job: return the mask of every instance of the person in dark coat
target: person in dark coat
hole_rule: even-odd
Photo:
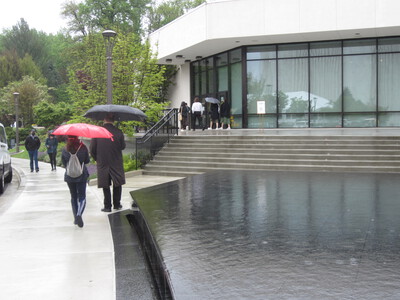
[[[80,227],[84,225],[82,217],[86,204],[86,188],[87,182],[89,175],[86,165],[90,162],[90,158],[88,150],[86,146],[75,136],[68,136],[67,143],[65,147],[62,151],[62,157],[61,157],[63,166],[66,168],[70,159],[71,155],[70,153],[75,154],[76,152],[80,163],[84,163],[83,170],[82,174],[78,177],[74,178],[67,175],[66,171],[64,175],[64,180],[67,184],[69,188],[71,196],[71,202],[74,219],[74,223]]]
[[[219,121],[218,123],[219,117],[219,108],[218,104],[214,103],[211,103],[210,108],[210,127],[207,129],[212,129],[213,127],[213,122],[216,126],[215,129],[219,129]]]
[[[188,129],[188,119],[190,111],[190,108],[188,107],[186,102],[182,101],[178,112],[181,114],[181,121],[180,119],[181,125],[181,131]]]
[[[30,166],[31,172],[33,172],[35,167],[36,172],[39,172],[38,159],[38,151],[40,147],[41,143],[39,137],[36,136],[36,131],[33,129],[28,137],[26,138],[25,143],[25,147],[29,154],[30,162]]]
[[[104,200],[104,205],[103,212],[111,212],[112,205],[114,209],[118,210],[122,208],[121,202],[122,189],[122,185],[125,184],[125,174],[124,172],[122,150],[126,147],[124,136],[121,130],[120,130],[114,126],[114,116],[109,113],[104,120],[104,126],[109,132],[113,134],[113,140],[109,139],[101,138],[92,139],[90,146],[90,152],[92,156],[97,163],[97,178],[98,188],[103,188]],[[111,202],[111,192],[110,187],[112,183],[113,187],[112,204]]]
[[[228,102],[226,101],[228,100],[222,100],[221,102],[220,109],[221,125],[221,129],[224,129],[224,124],[228,125],[227,126],[227,129],[231,129],[230,124],[230,107]]]
[[[53,170],[51,171],[56,170],[56,157],[57,153],[58,141],[56,137],[53,134],[49,133],[48,137],[45,142],[46,148],[47,148],[47,152],[49,156],[50,162],[52,169]]]

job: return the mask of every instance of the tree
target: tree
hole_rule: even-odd
[[[65,55],[68,44],[65,40],[70,41],[68,37],[48,35],[42,32],[39,32],[34,29],[30,29],[28,24],[23,18],[10,30],[6,30],[4,35],[1,40],[2,48],[3,53],[16,53],[20,59],[24,59],[28,55],[40,70],[41,74],[45,77],[49,86],[56,87],[64,83],[66,78],[65,65],[58,62],[62,62],[69,56]],[[25,75],[30,75],[36,78],[35,74],[22,74]]]
[[[77,4],[72,0],[64,4],[62,13],[69,21],[69,30],[71,33],[78,34],[85,36],[98,31],[102,31],[108,29],[112,29],[120,33],[134,33],[138,35],[142,34],[142,22],[147,13],[148,7],[152,0],[86,0],[81,3]]]
[[[0,101],[1,106],[3,114],[15,114],[15,110],[13,93],[18,91],[19,95],[19,114],[24,124],[31,124],[35,123],[33,108],[35,105],[42,101],[48,100],[50,98],[47,92],[48,88],[47,87],[30,76],[24,76],[22,80],[17,82],[12,82],[6,87],[1,90]]]
[[[141,44],[139,38],[133,34],[126,35],[118,35],[113,53],[113,103],[129,105],[143,110],[151,116],[151,122],[158,121],[159,113],[167,104],[163,101],[161,90],[164,80],[164,67],[157,65],[155,56],[151,53],[149,43]],[[86,120],[81,117],[88,109],[97,104],[106,104],[106,69],[105,46],[101,34],[89,34],[75,50],[76,60],[70,69],[70,81],[69,90],[71,98],[74,104],[75,111],[73,121],[81,121]]]
[[[54,126],[59,125],[66,121],[68,121],[73,114],[73,108],[71,104],[65,103],[60,103],[54,104],[47,100],[39,102],[34,108],[34,112],[35,118],[36,123],[47,128],[56,127]]]

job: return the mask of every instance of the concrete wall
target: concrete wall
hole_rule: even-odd
[[[174,84],[170,86],[169,91],[168,98],[171,102],[170,108],[178,108],[183,100],[190,105],[190,65],[186,64],[178,67],[178,71],[174,79]]]

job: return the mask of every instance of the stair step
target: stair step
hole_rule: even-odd
[[[188,176],[214,170],[227,169],[250,170],[277,170],[300,171],[345,172],[355,172],[400,173],[400,137],[394,136],[326,136],[235,136],[175,136],[170,142],[162,148],[152,161],[147,164],[144,170],[144,174],[153,174],[169,176]]]
[[[347,154],[339,153],[329,153],[325,152],[321,153],[278,153],[274,152],[268,153],[250,153],[246,152],[238,153],[233,153],[226,151],[222,152],[198,152],[190,154],[190,159],[202,159],[215,158],[222,159],[226,158],[249,159],[283,159],[287,158],[298,159],[308,159],[312,158],[316,159],[339,160],[371,160],[384,161],[389,159],[389,158],[395,161],[400,160],[400,155],[390,155],[353,154],[353,151]],[[156,157],[165,159],[167,158],[172,160],[178,158],[185,157],[188,152],[177,152],[167,151],[167,149],[163,149]]]
[[[357,167],[362,166],[369,166],[396,167],[400,168],[400,161],[363,161],[341,160],[322,160],[309,159],[307,160],[303,159],[299,160],[291,159],[249,159],[243,160],[239,158],[217,159],[210,158],[206,159],[191,159],[188,161],[167,160],[162,158],[157,158],[152,162],[159,164],[177,166],[198,167],[204,167],[231,168],[231,166],[247,166],[250,168],[263,168],[263,166],[282,164],[301,165],[324,166],[353,166]]]
[[[324,154],[328,155],[339,154],[353,154],[357,153],[361,155],[400,155],[400,150],[374,149],[331,149],[333,148],[325,149],[318,149],[302,148],[296,149],[282,148],[268,149],[264,148],[256,149],[251,149],[251,152],[249,152],[249,148],[234,148],[220,147],[222,148],[212,147],[198,148],[193,151],[193,148],[183,147],[177,148],[173,148],[166,146],[159,152],[177,152],[177,151],[186,153],[185,156],[189,153],[212,152],[217,153],[252,153],[257,154],[284,153],[291,154],[295,153],[310,154]]]
[[[204,162],[216,164],[236,164],[240,163],[247,164],[277,164],[281,163],[304,164],[309,164],[318,165],[322,164],[333,165],[337,165],[350,164],[359,166],[360,165],[369,165],[373,166],[377,165],[386,166],[400,166],[400,160],[387,160],[372,160],[360,159],[354,160],[344,157],[341,159],[337,159],[333,156],[328,158],[324,157],[317,158],[313,157],[305,158],[295,158],[291,157],[281,158],[254,158],[232,157],[215,157],[211,156],[205,157],[199,157],[191,156],[189,161],[185,160],[186,161],[179,160],[173,156],[156,156],[154,161],[162,163],[167,163],[185,165],[196,163],[204,163]]]
[[[163,172],[170,172],[171,174],[174,172],[181,173],[185,173],[185,171],[196,172],[204,172],[216,170],[232,169],[239,170],[276,170],[309,171],[320,171],[343,172],[363,172],[386,173],[400,173],[400,167],[382,167],[360,166],[356,167],[352,166],[332,166],[322,165],[318,166],[310,165],[289,165],[285,164],[267,165],[259,166],[255,169],[253,166],[243,165],[227,165],[223,168],[219,168],[214,166],[210,167],[186,167],[162,165],[154,165],[150,164],[146,166],[146,171],[155,171],[160,174]]]

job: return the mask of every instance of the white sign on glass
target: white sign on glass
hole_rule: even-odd
[[[265,114],[265,101],[257,101],[257,114]]]

